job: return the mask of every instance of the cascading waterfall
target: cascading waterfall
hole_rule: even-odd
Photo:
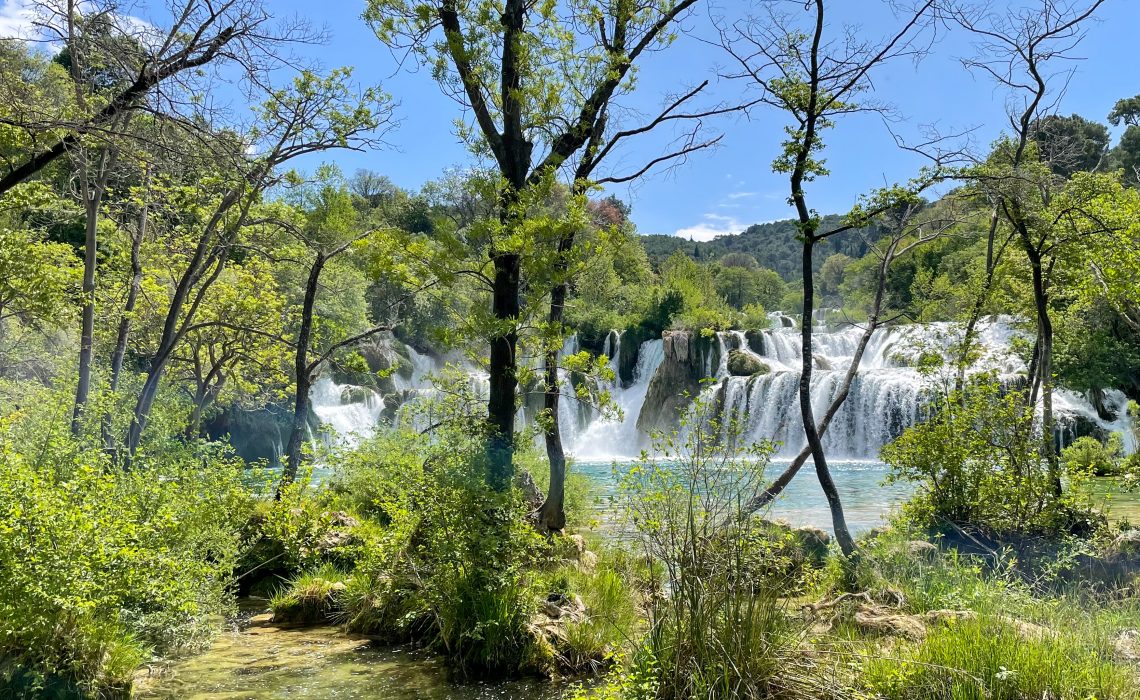
[[[869,341],[848,396],[822,440],[829,454],[840,459],[877,459],[881,447],[924,417],[925,405],[924,394],[931,380],[914,369],[920,355],[927,351],[949,356],[961,341],[961,328],[950,323],[931,323],[877,329]],[[748,377],[730,375],[723,363],[714,376],[716,384],[705,391],[712,395],[723,391],[723,415],[736,421],[745,438],[752,440],[768,439],[781,443],[779,455],[792,456],[806,445],[798,395],[802,342],[799,329],[782,327],[760,333],[761,352],[756,353],[740,330],[720,333],[722,355],[733,349],[751,356],[768,366],[769,372]],[[814,415],[820,420],[840,388],[864,330],[855,327],[839,330],[817,330],[813,335],[813,364],[811,399]],[[1071,440],[1078,418],[1107,432],[1123,432],[1128,449],[1136,449],[1126,410],[1127,400],[1119,390],[1106,392],[1106,404],[1114,413],[1114,419],[1102,419],[1088,399],[1071,391],[1058,390],[1056,404],[1059,430]],[[977,334],[981,352],[971,371],[994,371],[1002,382],[1012,382],[1025,373],[1025,366],[1010,348],[1015,331],[1008,319],[994,319],[979,324]]]
[[[314,383],[310,395],[311,407],[319,422],[329,427],[335,439],[349,445],[355,444],[358,440],[371,436],[379,423],[384,404],[382,398],[372,390],[364,387],[338,384],[328,377],[321,377]]]
[[[922,353],[935,352],[950,356],[961,341],[961,329],[953,323],[901,325],[877,330],[871,337],[849,395],[824,437],[825,448],[837,459],[861,460],[876,459],[882,446],[925,417],[924,393],[930,381],[915,368]],[[735,420],[747,439],[781,442],[780,455],[796,454],[804,443],[798,396],[801,338],[799,329],[786,324],[787,316],[772,314],[773,328],[757,332],[727,331],[716,334],[716,352],[702,352],[694,369],[713,381],[705,390],[708,398],[721,402],[724,417]],[[573,457],[585,461],[636,456],[648,440],[636,427],[652,380],[665,359],[662,339],[641,342],[631,381],[623,382],[620,376],[623,333],[614,330],[604,338],[603,348],[615,378],[605,383],[559,373],[563,397],[559,417],[564,447]],[[385,415],[404,421],[404,408],[385,414],[386,397],[361,387],[340,385],[323,377],[313,386],[313,411],[344,440],[370,435]],[[1086,396],[1059,388],[1054,399],[1061,442],[1072,441],[1079,426],[1123,434],[1128,452],[1137,450],[1124,394],[1113,389],[1103,393],[1100,413]],[[864,331],[859,328],[830,329],[818,326],[813,335],[813,376],[810,395],[816,417],[821,417],[838,391]],[[981,352],[971,371],[993,371],[1002,382],[1013,383],[1025,374],[1024,362],[1010,349],[1018,332],[1010,319],[996,318],[978,324],[977,339]],[[407,347],[402,354],[410,366],[392,376],[399,404],[434,392],[432,377],[441,371],[445,361]],[[592,403],[577,401],[574,382],[593,381],[590,394],[607,389],[622,417],[602,415]],[[734,376],[729,370],[729,354],[735,350],[768,369],[751,376]],[[486,375],[478,368],[462,362],[475,388],[486,386]],[[564,357],[581,352],[580,340],[574,335],[567,338],[560,354]],[[527,425],[526,405],[519,412],[520,425]]]
[[[621,420],[598,415],[596,410],[590,409],[589,420],[583,425],[576,422],[572,424],[562,423],[563,438],[568,453],[578,460],[593,460],[635,456],[644,443],[644,436],[639,433],[636,426],[638,417],[644,404],[650,381],[663,361],[663,341],[658,339],[646,341],[640,345],[632,380],[628,386],[623,386],[617,369],[620,347],[620,335],[614,332],[615,342],[612,346],[607,338],[606,346],[614,351],[611,357],[611,367],[615,374],[615,380],[609,388],[613,402],[621,412]],[[560,413],[564,417],[573,411],[565,410]],[[578,404],[574,399],[566,404]]]

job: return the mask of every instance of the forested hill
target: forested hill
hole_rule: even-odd
[[[697,260],[714,260],[728,253],[737,252],[747,253],[755,257],[760,265],[776,271],[786,280],[791,280],[800,274],[801,246],[797,238],[796,220],[789,219],[772,222],[755,224],[738,234],[720,236],[711,241],[697,242],[680,237],[660,234],[644,235],[640,240],[655,266],[677,250],[682,250]],[[816,246],[812,267],[818,271],[826,259],[834,253],[842,253],[857,259],[868,253],[868,241],[873,242],[882,235],[878,228],[845,232],[825,240]],[[826,231],[839,225],[842,217],[835,215],[826,215],[820,229]]]

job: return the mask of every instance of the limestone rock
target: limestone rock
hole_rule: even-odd
[[[811,527],[800,527],[793,531],[805,553],[810,557],[821,561],[826,557],[830,542],[830,537],[829,533],[819,528]]]
[[[751,376],[759,374],[766,374],[770,371],[770,367],[753,354],[740,350],[733,350],[729,352],[727,365],[729,373],[735,376]]]
[[[699,393],[701,380],[705,375],[705,364],[699,346],[699,338],[689,331],[666,331],[663,335],[663,360],[650,382],[642,410],[637,419],[637,429],[644,433],[668,429],[676,425],[679,414],[691,403],[691,397]]]
[[[906,542],[904,546],[908,555],[914,558],[919,558],[929,560],[935,558],[939,551],[938,547],[930,542],[919,540],[914,540]]]
[[[1136,529],[1122,531],[1113,541],[1109,546],[1106,553],[1109,557],[1118,558],[1133,558],[1140,557],[1140,530]]]
[[[745,332],[745,338],[749,349],[757,355],[764,356],[765,341],[763,332],[758,330],[749,330]]]
[[[1114,643],[1114,649],[1116,657],[1121,660],[1131,662],[1140,662],[1140,630],[1135,629],[1131,629],[1123,632],[1117,637]]]

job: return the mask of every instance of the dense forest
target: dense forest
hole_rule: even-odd
[[[709,11],[704,2],[369,0],[358,22],[377,38],[361,61],[383,56],[455,102],[455,131],[436,138],[462,143],[469,159],[414,188],[397,187],[381,165],[418,105],[358,80],[351,67],[324,69],[305,52],[330,38],[303,18],[282,18],[266,0],[171,0],[167,3],[34,0],[14,3],[25,37],[0,22],[0,697],[439,697],[602,698],[1131,699],[1140,691],[1140,166],[1140,100],[1123,80],[1109,115],[1061,113],[1082,44],[1111,0],[893,3],[888,26],[846,27],[825,0],[791,0]],[[817,212],[818,183],[829,181],[828,140],[860,114],[896,119],[875,81],[886,68],[936,53],[943,33],[972,47],[961,68],[1006,104],[1000,137],[982,146],[956,132],[898,145],[924,164],[891,185],[869,172],[850,212]],[[786,187],[788,217],[706,241],[638,233],[637,212],[616,187],[713,157],[731,123],[767,141],[760,154]],[[734,88],[731,98],[712,97],[709,82],[648,96],[638,70],[700,22],[722,62],[708,71]],[[819,495],[823,522],[798,521],[800,501]],[[376,154],[376,168],[345,168],[347,154]],[[779,119],[783,130],[762,131],[758,114]]]

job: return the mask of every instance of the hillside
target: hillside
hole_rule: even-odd
[[[790,219],[779,221],[755,224],[738,234],[720,236],[711,241],[697,242],[674,236],[658,234],[642,236],[642,243],[655,266],[679,249],[695,259],[709,261],[733,252],[750,253],[763,266],[776,271],[786,280],[797,278],[800,271],[801,247],[797,237],[796,221]],[[868,250],[868,241],[873,242],[882,235],[876,228],[847,231],[821,242],[817,247],[812,266],[817,272],[827,257],[835,253],[843,253],[854,258],[862,257]],[[842,219],[836,215],[826,215],[821,228],[825,230],[836,227]]]

